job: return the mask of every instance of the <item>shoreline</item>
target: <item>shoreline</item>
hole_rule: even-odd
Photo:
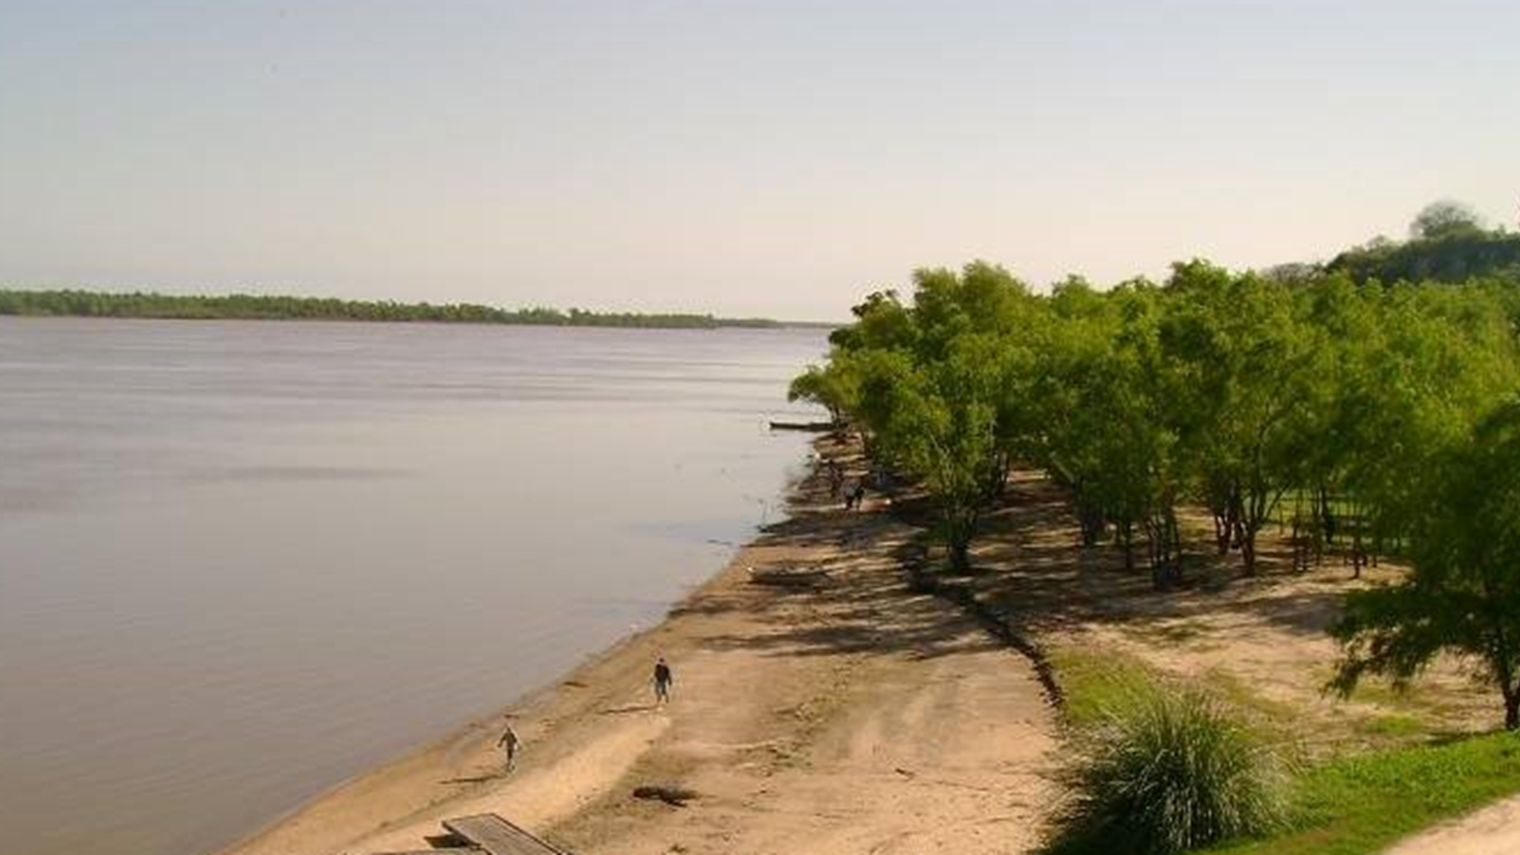
[[[578,689],[582,683],[578,676],[605,666],[647,637],[662,632],[680,609],[710,587],[742,580],[724,578],[743,571],[738,559],[763,535],[765,528],[780,522],[759,526],[750,539],[733,547],[733,555],[712,575],[697,583],[670,605],[657,623],[622,637],[607,647],[585,654],[578,663],[544,683],[530,689],[484,717],[475,717],[442,735],[423,742],[394,757],[321,790],[289,810],[271,818],[256,830],[214,851],[213,855],[241,855],[286,850],[269,848],[282,835],[303,825],[307,815],[336,802],[371,798],[370,790],[397,782],[400,777],[415,775],[417,764],[441,762],[476,740],[486,738],[494,741],[505,723],[515,723],[537,705],[552,703],[557,692]],[[796,494],[810,474],[783,487],[786,520],[790,518]],[[319,851],[302,848],[294,851]]]
[[[918,851],[951,839],[959,852],[1003,852],[1010,840],[1031,839],[1047,785],[1040,773],[1054,740],[1054,722],[1032,668],[956,609],[934,597],[911,593],[892,554],[912,534],[878,502],[865,512],[842,512],[815,471],[787,486],[784,519],[762,528],[716,573],[675,603],[660,623],[629,636],[497,711],[331,788],[221,851],[220,855],[344,855],[425,848],[445,817],[494,811],[568,849],[587,854],[683,851],[790,851],[803,838],[811,852]],[[826,567],[830,582],[817,592],[751,584],[747,568]],[[676,784],[702,794],[691,809],[656,807],[630,797],[634,784]],[[677,672],[673,704],[653,707],[646,673],[663,653]],[[494,742],[508,720],[524,740],[516,771],[506,776]],[[813,448],[860,465],[854,449],[820,436]]]
[[[551,703],[557,692],[577,689],[582,682],[577,676],[607,665],[646,638],[663,631],[680,610],[712,587],[743,582],[743,566],[739,559],[764,536],[765,530],[791,520],[807,480],[818,477],[810,472],[785,484],[780,492],[784,519],[758,526],[748,540],[733,544],[732,553],[717,571],[688,589],[680,598],[671,603],[657,623],[617,639],[610,646],[585,654],[578,663],[538,686],[529,689],[488,715],[471,719],[444,734],[415,745],[404,752],[323,789],[292,808],[270,818],[257,829],[215,850],[213,855],[242,855],[281,851],[279,838],[305,825],[306,815],[353,799],[364,800],[371,798],[371,790],[415,775],[418,764],[440,763],[474,741],[484,738],[494,741],[506,722],[515,722],[536,705]],[[321,851],[303,848],[291,851]]]

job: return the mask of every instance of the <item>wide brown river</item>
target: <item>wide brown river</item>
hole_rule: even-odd
[[[827,348],[823,330],[675,331],[361,324],[174,322],[0,318],[0,849],[35,855],[192,855],[229,843],[333,784],[515,698],[633,629],[651,624],[688,588],[721,567],[732,545],[780,513],[781,494],[808,454],[802,436],[767,432],[770,417],[817,418],[784,402],[787,380]]]

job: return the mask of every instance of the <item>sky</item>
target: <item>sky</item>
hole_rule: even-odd
[[[1520,208],[1520,4],[1509,0],[1281,0],[1005,2],[849,0],[269,2],[0,0],[0,284],[203,293],[238,291],[421,301],[706,312],[837,321],[869,290],[903,285],[914,268],[996,260],[1036,287],[1077,272],[1102,285],[1138,275],[1163,276],[1170,261],[1201,256],[1235,268],[1320,259],[1379,234],[1402,237],[1418,208],[1435,199],[1459,199],[1514,229]]]

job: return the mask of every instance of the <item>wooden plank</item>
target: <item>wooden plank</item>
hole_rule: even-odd
[[[563,852],[496,814],[484,814],[446,820],[442,823],[445,829],[479,847],[490,855],[566,855]]]

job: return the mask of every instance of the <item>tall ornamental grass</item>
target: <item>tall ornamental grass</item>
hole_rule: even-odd
[[[1181,852],[1229,838],[1263,834],[1280,826],[1286,816],[1286,777],[1280,763],[1213,699],[1199,692],[1173,692],[1160,689],[1142,694],[1105,713],[1099,722],[1076,737],[1076,759],[1062,776],[1070,797],[1053,826],[1053,853],[1112,853],[1116,855],[1148,855]]]

